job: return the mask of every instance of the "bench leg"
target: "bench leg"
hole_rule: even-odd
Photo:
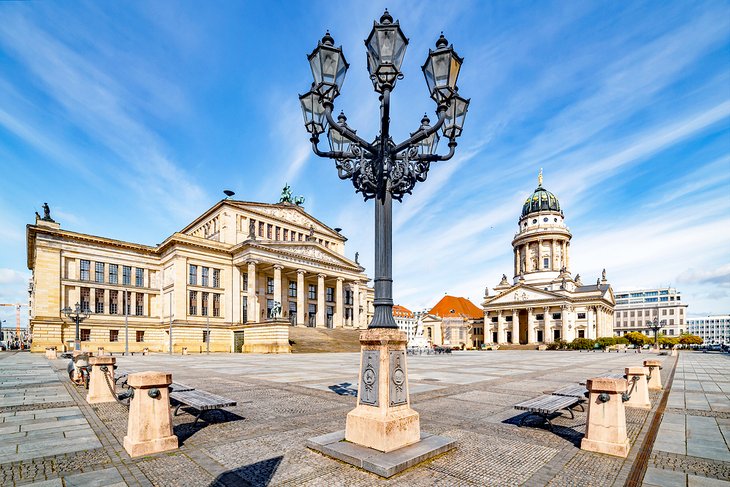
[[[200,410],[202,411],[199,411],[195,418],[194,425],[196,425],[198,421],[202,416],[205,411],[204,410]]]
[[[574,413],[571,407],[567,407],[569,408],[565,408],[565,410],[569,411],[571,416],[571,419],[574,419],[575,417]]]
[[[182,404],[183,403],[179,403],[175,408],[173,415],[176,416],[177,416],[180,408],[181,408]]]

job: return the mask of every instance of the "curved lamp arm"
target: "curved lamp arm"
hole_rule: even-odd
[[[416,160],[427,162],[445,161],[451,159],[455,154],[455,150],[457,143],[455,139],[450,139],[448,146],[450,151],[445,155],[432,154],[424,155],[420,155],[416,157]]]
[[[334,129],[342,135],[372,154],[377,154],[377,152],[373,145],[358,136],[351,130],[347,128],[344,128],[335,121],[332,115],[332,111],[333,105],[329,102],[324,103],[325,111],[325,115],[330,127]]]
[[[312,149],[315,154],[320,157],[336,159],[340,160],[351,159],[355,159],[360,157],[360,155],[350,152],[328,151],[321,151],[318,147],[319,137],[313,136],[309,139],[312,144]],[[366,152],[365,157],[367,159],[371,159],[372,155]]]
[[[426,138],[441,128],[446,119],[447,107],[443,104],[438,107],[437,111],[439,118],[434,126],[431,127],[427,130],[418,130],[413,136],[396,146],[391,152],[392,154],[396,154],[409,146]]]

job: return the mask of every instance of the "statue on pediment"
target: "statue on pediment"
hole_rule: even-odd
[[[576,276],[574,280],[575,280],[576,284],[583,284],[581,283],[580,274],[576,274]]]
[[[606,281],[606,271],[605,267],[602,271],[602,280],[605,281]]]
[[[275,300],[269,314],[269,318],[272,319],[280,318],[281,316],[282,307],[281,302]]]
[[[359,265],[359,252],[356,252],[355,255],[355,259],[354,257],[355,263]]]
[[[44,202],[43,206],[42,206],[44,214],[41,220],[49,222],[54,222],[55,224],[55,220],[52,219],[50,213],[50,209],[48,204]]]
[[[306,240],[311,241],[315,240],[314,239],[314,235],[315,231],[314,226],[311,226],[310,224],[309,233]]]
[[[255,224],[254,220],[250,219],[249,225],[249,229],[248,238],[254,240],[256,239],[255,230]]]
[[[287,182],[285,185],[283,189],[282,190],[280,198],[279,203],[288,203],[292,204],[293,202],[291,189]]]

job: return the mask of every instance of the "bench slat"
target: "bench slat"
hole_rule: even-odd
[[[544,395],[519,403],[514,406],[515,409],[524,410],[546,414],[551,414],[558,411],[558,410],[568,408],[580,402],[580,399],[575,397],[548,395]]]
[[[202,390],[192,390],[188,391],[174,391],[170,393],[170,397],[181,403],[194,408],[200,411],[219,409],[223,407],[236,406],[237,402]]]
[[[552,392],[552,395],[584,398],[587,391],[586,387],[581,385],[569,385]]]

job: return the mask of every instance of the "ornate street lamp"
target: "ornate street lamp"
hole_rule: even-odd
[[[88,309],[84,308],[77,302],[73,310],[68,306],[62,309],[61,311],[67,318],[72,319],[75,323],[75,350],[80,350],[80,328],[79,330],[80,323],[89,317],[91,313]]]
[[[362,194],[365,200],[375,199],[375,235],[374,316],[360,338],[362,347],[358,399],[358,406],[348,414],[345,437],[348,441],[382,451],[390,451],[420,441],[420,428],[418,414],[410,408],[406,369],[405,349],[406,337],[398,328],[392,313],[392,199],[400,201],[407,194],[411,194],[415,184],[426,180],[431,163],[448,160],[453,157],[470,101],[458,95],[457,78],[463,61],[442,34],[423,67],[429,94],[436,104],[436,122],[431,126],[428,116],[424,116],[419,127],[407,140],[397,143],[390,137],[390,95],[398,80],[403,78],[401,67],[408,42],[399,25],[386,10],[365,41],[367,52],[367,67],[375,91],[380,94],[380,119],[378,136],[370,142],[360,137],[347,123],[343,112],[334,120],[334,100],[340,93],[348,65],[340,48],[334,47],[334,40],[328,31],[308,58],[314,79],[311,90],[300,97],[305,127],[309,133],[313,151],[317,156],[333,159],[340,179],[351,180],[356,192]],[[448,154],[438,155],[439,129],[448,141]],[[319,148],[320,135],[326,132],[330,151],[324,151]]]
[[[646,322],[647,326],[654,332],[655,338],[655,348],[657,349],[659,348],[658,335],[659,330],[665,326],[665,321],[663,320],[660,322],[658,319],[658,309],[657,312],[657,316],[655,316],[653,320]]]

